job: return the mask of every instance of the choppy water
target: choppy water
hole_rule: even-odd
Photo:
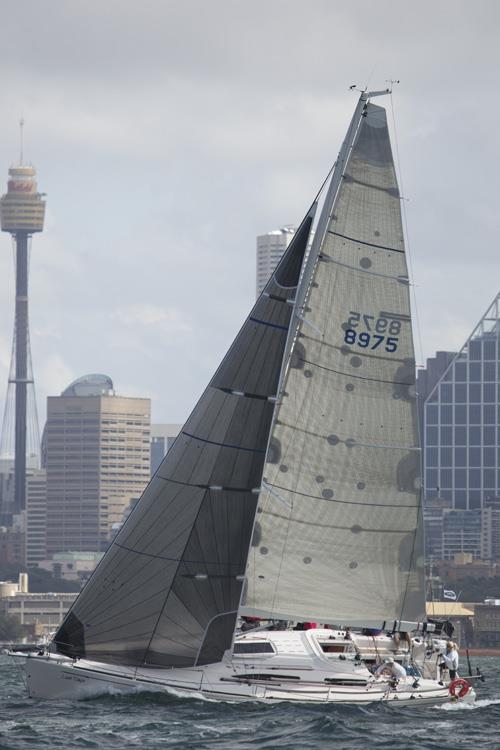
[[[384,705],[365,707],[300,706],[287,704],[263,705],[257,703],[231,704],[142,693],[134,696],[108,695],[80,702],[28,700],[22,684],[18,661],[0,655],[0,750],[97,748],[105,750],[123,750],[127,748],[178,750],[283,750],[370,750],[374,748],[390,748],[394,750],[500,750],[500,659],[492,658],[473,659],[487,674],[487,682],[478,688],[478,699],[474,707],[447,704],[439,707],[401,708]]]

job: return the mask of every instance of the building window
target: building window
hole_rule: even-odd
[[[438,428],[435,426],[428,426],[426,430],[426,443],[430,446],[434,446],[438,445]]]
[[[440,387],[440,395],[442,403],[447,403],[451,404],[453,401],[453,384],[443,383]]]
[[[469,363],[469,380],[479,382],[481,381],[481,363]]]
[[[460,382],[466,382],[467,378],[467,365],[464,361],[463,363],[457,362],[454,366],[454,371],[455,381]]]
[[[452,467],[452,451],[451,447],[441,447],[440,456],[440,462],[441,466],[448,467]]]
[[[438,424],[438,405],[428,405],[426,410],[427,424]]]
[[[472,383],[469,386],[469,401],[472,403],[481,403],[482,399],[481,392],[481,385]]]
[[[451,446],[453,443],[452,437],[453,433],[453,428],[450,426],[441,426],[440,431],[440,444],[446,446]]]
[[[470,341],[469,346],[469,360],[482,360],[482,343],[481,339],[480,339]]]
[[[472,424],[481,424],[481,407],[473,405],[469,407],[469,422]]]
[[[453,415],[452,406],[446,405],[442,405],[440,408],[441,424],[452,424],[453,420]]]

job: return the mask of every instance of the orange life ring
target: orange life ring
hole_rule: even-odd
[[[462,678],[455,678],[449,685],[449,693],[452,698],[463,698],[470,691],[471,687],[470,683],[466,680]]]

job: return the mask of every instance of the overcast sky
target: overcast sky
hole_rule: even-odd
[[[499,99],[499,4],[491,1],[315,0],[141,0],[28,0],[2,4],[0,29],[1,97],[0,179],[18,157],[18,120],[25,118],[25,155],[38,169],[39,189],[48,194],[45,232],[33,239],[30,276],[31,341],[39,409],[43,421],[46,395],[57,395],[74,378],[93,371],[111,375],[119,394],[151,397],[154,422],[184,422],[255,298],[255,235],[299,221],[336,156],[356,100],[349,84],[381,88],[389,78],[401,79],[393,97],[423,354],[417,346],[418,363],[438,349],[458,349],[500,288],[499,217],[500,178]],[[0,407],[6,390],[13,323],[14,272],[10,236],[0,235]]]

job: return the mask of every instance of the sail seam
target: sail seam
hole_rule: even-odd
[[[391,444],[392,445],[359,442],[352,438],[346,438],[345,440],[339,439],[339,443],[345,443],[348,448],[350,449],[354,447],[366,447],[383,449],[409,451],[415,451],[420,452],[420,447],[416,446],[406,446]],[[313,437],[319,438],[323,440],[327,440],[328,436],[305,429],[280,420],[276,423],[293,431],[294,430]]]
[[[319,500],[330,503],[345,504],[359,506],[391,508],[400,508],[409,509],[420,508],[419,504],[415,505],[403,505],[399,503],[394,504],[390,503],[362,502],[343,500],[333,498],[326,500],[322,497],[284,487],[279,485],[266,483],[267,485],[266,489],[271,486],[286,492],[290,492],[301,496]]]
[[[332,230],[328,230],[328,233],[353,242],[367,246],[373,247],[379,249],[405,254],[405,250],[377,244],[365,241],[348,236]]]
[[[240,567],[240,563],[220,562],[213,562],[197,560],[186,560],[181,557],[171,557],[140,551],[119,543],[115,543],[115,546],[138,555],[175,562],[181,562],[187,564],[214,565],[221,565],[229,567],[231,566]]]
[[[329,263],[333,263],[344,268],[366,274],[388,279],[392,279],[401,283],[409,284],[408,277],[400,275],[396,276],[373,271],[360,267],[355,266],[339,261],[324,253],[319,256],[319,259]]]
[[[287,520],[289,524],[297,524],[325,529],[335,529],[339,530],[352,531],[353,526],[341,526],[333,524],[326,524],[323,522],[315,522],[302,520],[298,518],[294,518],[270,511],[266,511],[266,515]],[[408,529],[392,529],[359,527],[356,531],[357,534],[364,532],[372,533],[405,534],[414,533],[414,528]]]
[[[416,452],[420,452],[421,448],[417,446],[398,445],[392,444],[388,444],[366,443],[357,441],[353,441],[352,446],[355,447],[364,447],[380,449],[394,450],[398,450]],[[347,443],[348,438],[345,442]]]
[[[397,381],[373,378],[366,377],[333,369],[312,361],[298,357],[299,361],[319,368],[323,370],[344,376],[350,379],[352,378],[379,383],[411,387],[415,385],[415,383],[409,383],[401,381]]]
[[[355,184],[382,192],[386,193],[392,197],[399,199],[400,197],[398,188],[392,187],[385,187],[363,181],[353,177],[347,174],[344,174],[344,181],[348,184],[350,183]]]
[[[183,430],[182,433],[188,437],[207,444],[239,450],[244,451],[256,453],[265,453],[265,449],[257,449],[223,443],[202,438],[189,433]]]
[[[286,326],[281,325],[267,321],[266,321],[250,316],[249,319],[250,321],[255,322],[262,325],[278,329],[288,331],[288,325]]]

